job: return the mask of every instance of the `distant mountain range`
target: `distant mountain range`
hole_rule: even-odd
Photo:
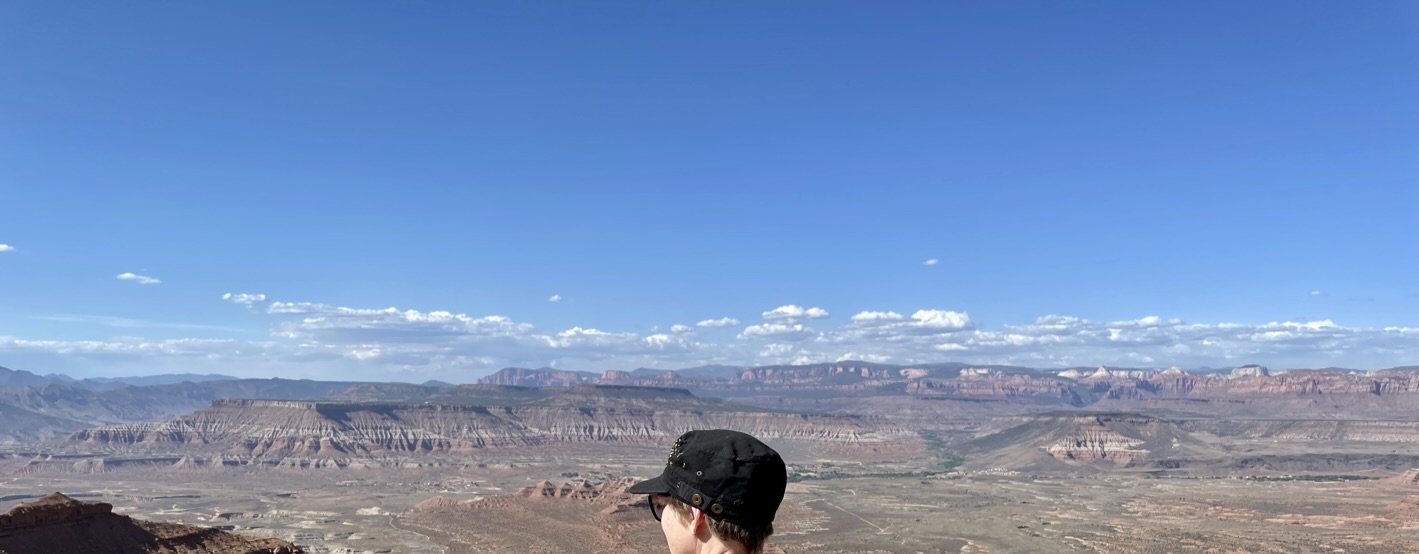
[[[506,368],[466,386],[433,381],[422,384],[274,379],[238,379],[226,376],[181,374],[145,377],[79,380],[0,368],[0,442],[21,443],[57,439],[94,426],[154,421],[197,412],[225,399],[345,402],[447,402],[485,386],[512,400],[526,387],[561,387],[599,385],[684,389],[702,397],[717,397],[775,409],[817,412],[852,412],[869,398],[889,397],[905,401],[946,401],[960,409],[1015,412],[1060,409],[1104,408],[1243,413],[1289,410],[1311,411],[1331,416],[1360,413],[1387,415],[1419,414],[1419,368],[1405,367],[1372,372],[1338,369],[1273,371],[1255,364],[1200,374],[1173,367],[1165,370],[1109,367],[1052,369],[954,363],[899,365],[846,361],[834,363],[748,367],[707,366],[677,370],[643,369],[597,373],[546,368]]]
[[[301,381],[281,379],[226,379],[197,382],[186,381],[171,384],[100,386],[78,382],[43,382],[37,385],[0,386],[0,442],[27,442],[57,438],[96,424],[154,420],[192,412],[210,405],[213,400],[228,398],[271,399],[326,399],[356,387],[375,388],[388,395],[417,396],[406,392],[410,389],[424,390],[420,385]]]
[[[551,368],[531,368],[509,367],[479,379],[480,384],[528,386],[565,386],[573,384],[628,384],[646,386],[663,386],[672,383],[690,387],[753,382],[784,385],[796,383],[813,384],[851,384],[872,381],[891,381],[924,378],[950,378],[969,375],[1015,375],[1033,377],[1063,377],[1071,379],[1086,377],[1142,377],[1150,375],[1192,375],[1261,376],[1298,371],[1321,371],[1342,374],[1364,374],[1419,370],[1419,366],[1396,367],[1375,372],[1342,368],[1274,370],[1255,364],[1193,372],[1176,367],[1164,369],[1099,366],[1095,367],[1079,366],[1055,369],[1046,369],[1007,365],[969,364],[955,362],[911,365],[887,364],[848,360],[837,362],[800,365],[738,366],[704,366],[675,370],[641,368],[632,371],[608,370],[601,373]]]
[[[987,369],[998,372],[1040,376],[1089,371],[1101,368],[1116,371],[1143,373],[1160,371],[1154,368],[1076,366],[1063,368],[1035,368],[1020,366],[952,362],[921,364],[888,364],[846,360],[838,362],[796,365],[741,366],[727,365],[708,365],[674,369],[638,368],[630,371],[610,370],[599,372],[548,368],[530,368],[508,367],[475,381],[484,384],[511,384],[529,386],[542,386],[568,383],[592,383],[603,380],[627,378],[634,380],[731,381],[742,379],[746,371],[759,375],[772,374],[788,370],[849,366],[879,373],[906,370],[923,370],[932,376],[952,375],[965,368]],[[185,373],[76,379],[60,373],[39,374],[0,366],[0,388],[64,384],[92,390],[106,390],[128,386],[145,386],[244,380],[231,375]],[[1230,373],[1240,368],[1263,367],[1255,364],[1218,368],[1206,367],[1182,371],[1192,374]],[[1317,370],[1341,373],[1370,373],[1366,370],[1334,367],[1324,367]],[[422,385],[437,387],[457,385],[440,380],[427,380]],[[1419,366],[1398,366],[1378,371],[1419,370]],[[1269,370],[1280,374],[1294,369]],[[1312,368],[1298,368],[1294,370],[1312,370]]]
[[[38,375],[29,371],[15,370],[0,366],[0,387],[39,386],[50,384],[66,384],[94,390],[104,390],[126,386],[143,386],[173,384],[185,382],[197,383],[211,381],[234,380],[239,378],[231,376],[216,374],[164,374],[144,376],[118,377],[104,377],[77,379],[61,374]]]

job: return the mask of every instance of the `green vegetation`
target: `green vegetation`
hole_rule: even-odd
[[[942,471],[949,471],[961,465],[965,460],[963,457],[952,452],[947,449],[947,442],[942,432],[936,431],[919,431],[918,433],[925,445],[926,449],[936,457],[936,461],[939,465]]]

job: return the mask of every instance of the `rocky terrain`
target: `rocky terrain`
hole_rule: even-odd
[[[1402,490],[1409,489],[1419,491],[1419,468],[1411,468],[1401,474],[1385,479],[1385,482],[1393,485]]]
[[[1419,507],[1419,425],[1413,368],[1367,373],[1333,369],[1276,371],[1256,365],[1205,372],[1104,367],[1057,370],[951,364],[910,366],[846,363],[754,368],[700,368],[693,374],[653,369],[591,374],[553,370],[507,370],[480,384],[333,383],[269,380],[231,380],[93,389],[72,397],[73,384],[3,389],[25,399],[14,418],[53,417],[81,423],[85,410],[101,408],[115,421],[86,425],[53,441],[0,447],[1,499],[31,500],[36,491],[63,488],[119,506],[123,514],[279,537],[312,552],[661,552],[664,541],[640,499],[623,494],[626,483],[654,474],[674,437],[688,428],[729,427],[759,434],[788,459],[791,482],[774,542],[790,552],[866,552],[1167,551],[1176,544],[1195,550],[1392,552],[1411,543]],[[124,420],[198,402],[200,407],[156,421]]]
[[[10,415],[0,419],[0,442],[22,443],[49,440],[97,424],[154,420],[189,413],[207,406],[214,400],[225,398],[268,399],[323,399],[342,394],[359,383],[273,379],[243,379],[149,385],[125,385],[97,389],[73,383],[55,382],[15,387],[0,387],[0,414]],[[392,391],[405,391],[417,385],[381,384]]]
[[[83,503],[57,492],[37,500],[19,505],[0,517],[0,552],[11,554],[52,553],[64,552],[94,554],[301,554],[302,550],[288,542],[270,538],[247,538],[216,529],[171,523],[143,521],[112,513],[112,505],[105,503]]]
[[[714,399],[700,399],[683,390],[602,386],[544,389],[480,386],[475,390],[454,390],[450,394],[466,403],[325,402],[282,400],[215,400],[209,408],[164,422],[109,425],[75,432],[65,443],[73,452],[112,453],[108,456],[48,456],[30,459],[21,471],[103,471],[142,466],[194,468],[240,465],[274,465],[284,467],[374,467],[410,456],[439,455],[461,457],[488,450],[562,447],[608,448],[618,444],[650,446],[666,443],[685,431],[698,428],[734,428],[763,438],[847,448],[888,445],[915,439],[915,435],[874,417],[790,413],[743,406]]]
[[[791,483],[775,524],[772,552],[858,553],[925,552],[993,553],[998,552],[1342,552],[1374,554],[1411,551],[1419,525],[1415,491],[1373,481],[1335,482],[1136,478],[1105,474],[1084,478],[1015,474],[998,471],[963,472],[952,477],[921,480],[895,477],[869,477]],[[546,481],[526,486],[516,492],[465,500],[433,496],[396,518],[394,527],[420,533],[455,554],[479,552],[664,552],[665,544],[641,497],[626,497],[614,482]]]
[[[1194,433],[1204,433],[1219,437],[1294,443],[1309,443],[1362,442],[1419,445],[1419,421],[1401,420],[1348,420],[1326,419],[1280,418],[1273,417],[1268,419],[1241,419],[1197,418],[1179,419],[1174,421],[1181,429]]]
[[[711,379],[690,378],[673,371],[647,370],[595,373],[549,369],[508,368],[481,379],[480,383],[533,386],[567,386],[577,384],[622,384],[657,387],[683,387],[703,395],[721,396],[762,405],[774,402],[785,408],[802,409],[824,399],[847,396],[904,396],[926,400],[991,403],[1037,411],[1063,408],[1149,410],[1213,414],[1256,415],[1282,410],[1288,413],[1303,412],[1318,416],[1366,418],[1384,414],[1407,413],[1419,421],[1419,368],[1398,368],[1370,373],[1339,369],[1275,371],[1254,364],[1228,370],[1193,374],[1176,367],[1162,370],[1127,368],[1076,368],[1054,371],[1008,366],[970,366],[963,364],[937,364],[906,366],[849,361],[840,363],[743,368],[732,376]]]
[[[433,497],[418,504],[397,520],[396,526],[441,538],[450,543],[466,545],[468,552],[568,552],[579,551],[616,552],[633,551],[637,545],[654,545],[658,539],[659,529],[651,518],[643,496],[632,496],[624,491],[636,480],[623,479],[604,482],[558,482],[544,481],[525,487],[513,494],[460,502],[441,496]]]
[[[661,552],[665,548],[659,525],[652,519],[643,495],[632,495],[625,492],[637,479],[619,479],[608,481],[545,481],[526,486],[514,493],[469,501],[456,501],[439,495],[419,503],[397,520],[396,526],[446,538],[450,543],[468,546],[468,552],[563,552],[586,551],[609,552]],[[770,543],[765,554],[784,554],[781,547]]]
[[[1052,413],[1000,419],[992,423],[992,428],[959,448],[974,465],[1036,471],[1057,468],[1062,465],[1098,468],[1153,466],[1175,458],[1191,458],[1211,455],[1216,450],[1182,430],[1175,422],[1141,414],[1119,413],[1076,414],[1072,413]]]
[[[991,467],[1022,471],[1100,470],[1125,469],[1195,475],[1341,473],[1392,472],[1419,464],[1419,421],[1282,420],[1238,420],[1218,418],[1170,417],[1124,412],[1053,412],[996,418],[974,432],[974,436],[951,447],[964,456],[971,468]]]
[[[124,379],[78,380],[0,368],[0,443],[31,443],[56,439],[95,425],[155,421],[203,410],[219,399],[460,403],[466,398],[485,398],[493,386],[538,388],[607,385],[687,389],[702,397],[720,397],[766,407],[800,411],[855,411],[851,398],[905,398],[942,402],[942,409],[1012,413],[1075,408],[1259,416],[1277,412],[1336,418],[1409,417],[1419,421],[1419,368],[1397,368],[1375,372],[1335,369],[1274,371],[1255,365],[1202,373],[1189,373],[1180,369],[1094,368],[1047,370],[1008,366],[975,366],[953,363],[908,366],[847,361],[827,364],[749,367],[714,366],[684,369],[588,372],[552,369],[505,368],[470,385],[339,382],[275,379],[237,379],[220,376],[182,375]],[[513,401],[518,393],[504,392]]]

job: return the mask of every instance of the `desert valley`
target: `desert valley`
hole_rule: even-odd
[[[784,552],[1402,552],[1419,547],[1419,368],[1364,372],[1336,369],[1272,371],[1256,365],[1202,372],[1101,367],[1058,370],[955,364],[901,366],[843,361],[814,365],[590,372],[509,368],[466,385],[338,382],[179,376],[137,382],[81,380],[4,370],[0,395],[3,482],[0,551],[17,553],[120,533],[156,552],[661,552],[665,544],[642,499],[624,492],[631,481],[658,473],[670,442],[686,429],[729,428],[756,434],[785,455],[791,482],[771,543]]]

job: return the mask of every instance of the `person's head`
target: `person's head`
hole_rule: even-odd
[[[662,475],[630,487],[629,492],[649,495],[653,512],[660,521],[672,554],[692,553],[707,545],[721,545],[748,553],[758,553],[773,531],[772,522],[784,495],[787,478],[785,465],[778,453],[750,435],[731,430],[704,430],[685,433],[675,442]]]

